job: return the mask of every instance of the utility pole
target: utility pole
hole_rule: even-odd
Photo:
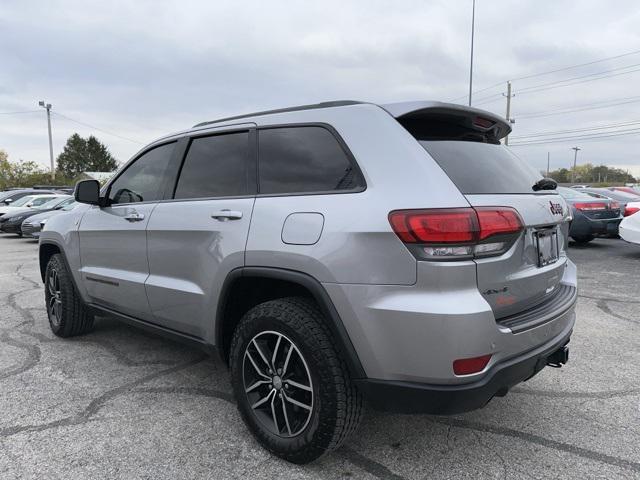
[[[574,161],[573,166],[571,180],[572,178],[572,183],[575,183],[575,177],[577,161],[577,155],[579,150],[582,150],[578,147],[576,146],[571,148],[575,152],[574,157]]]
[[[469,92],[468,101],[470,107],[472,103],[472,92],[473,70],[474,43],[475,16],[475,0],[473,0],[472,7],[472,18],[471,41],[470,65],[469,84]]]
[[[547,165],[546,176],[549,177],[550,167],[550,152],[548,152],[547,157]]]
[[[54,181],[55,179],[54,161],[53,154],[52,139],[51,122],[50,117],[52,105],[49,103],[45,103],[45,101],[39,101],[39,106],[45,108],[47,113],[48,134],[49,146],[50,161],[51,169],[51,180]]]
[[[516,95],[512,95],[512,86],[511,81],[507,81],[507,92],[506,96],[503,92],[503,96],[505,96],[507,100],[506,109],[506,119],[509,124],[514,123],[510,116],[511,106],[511,98]],[[505,145],[508,145],[508,134],[505,138]]]

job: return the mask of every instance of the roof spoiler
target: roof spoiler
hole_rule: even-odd
[[[511,126],[504,118],[487,111],[461,105],[441,102],[420,101],[418,102],[405,102],[381,105],[380,106],[401,123],[426,121],[432,119],[445,119],[450,122],[466,129],[479,133],[496,142],[505,137],[512,131]]]

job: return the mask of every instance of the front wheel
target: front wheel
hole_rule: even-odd
[[[55,254],[49,260],[45,274],[45,297],[47,313],[51,330],[56,335],[60,337],[68,337],[83,334],[89,332],[93,326],[94,317],[82,301],[75,288],[68,270],[61,254]]]
[[[230,360],[233,389],[242,418],[262,445],[276,455],[294,463],[307,463],[340,446],[351,432],[358,426],[363,410],[362,397],[352,382],[345,364],[335,347],[335,343],[321,313],[313,302],[304,298],[292,297],[265,302],[253,308],[243,317],[235,331],[230,351]]]

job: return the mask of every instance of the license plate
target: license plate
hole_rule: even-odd
[[[538,255],[538,267],[543,267],[547,265],[555,263],[559,257],[559,251],[557,233],[555,230],[543,230],[535,232]]]

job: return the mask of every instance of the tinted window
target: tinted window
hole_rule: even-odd
[[[476,142],[454,141],[420,141],[420,143],[429,153],[463,194],[519,193],[533,193],[532,187],[542,176],[508,149],[503,146]]]
[[[292,127],[259,130],[259,163],[260,193],[276,193],[317,192],[353,189],[363,185],[359,174],[336,139],[330,131],[321,127]]]
[[[574,189],[563,187],[557,186],[556,190],[563,198],[568,199],[582,199],[590,197],[586,193],[574,190]]]
[[[194,139],[191,143],[179,179],[174,198],[199,198],[242,195],[248,194],[247,174],[249,154],[249,136],[248,131]]]
[[[145,153],[133,163],[111,184],[109,192],[110,203],[114,204],[123,203],[130,203],[159,200],[163,193],[164,175],[176,143],[169,143],[155,148]]]

